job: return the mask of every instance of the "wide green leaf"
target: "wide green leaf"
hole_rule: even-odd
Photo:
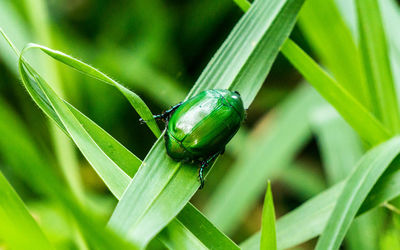
[[[398,154],[400,153],[400,137],[396,137],[378,146],[366,154],[359,163],[354,172],[346,179],[344,187],[338,199],[335,207],[321,236],[318,241],[316,249],[338,249],[346,233],[363,202],[379,178]]]
[[[277,248],[276,237],[275,214],[273,201],[270,182],[268,182],[268,184],[267,191],[265,196],[262,216],[261,235],[260,249],[265,249],[276,250]]]
[[[311,85],[327,100],[360,135],[363,139],[372,145],[374,145],[387,139],[392,133],[377,120],[375,116],[371,113],[361,104],[347,91],[332,78],[298,46],[290,39],[286,41],[281,50],[282,52],[288,59],[300,72]]]
[[[360,40],[360,44],[367,81],[372,101],[372,105],[374,112],[377,116],[390,131],[396,133],[400,131],[400,117],[399,110],[393,78],[388,54],[387,39],[384,32],[380,10],[377,0],[356,0],[357,11],[358,15]]]
[[[0,171],[0,221],[1,219],[0,230],[1,239],[7,248],[14,249],[53,249],[48,240],[34,219],[29,213],[23,202],[3,175]]]
[[[211,88],[230,88],[234,81],[234,89],[240,92],[247,108],[261,86],[270,68],[269,66],[275,58],[281,45],[288,35],[293,27],[297,13],[303,1],[282,0],[273,2],[258,0],[237,24],[223,45],[213,58],[189,94],[191,96],[203,90]],[[197,179],[197,165],[178,163],[170,158],[166,154],[163,138],[160,138],[152,148],[118,204],[109,222],[109,226],[125,236],[131,241],[143,247],[163,228],[173,219],[189,200],[199,187]],[[261,61],[267,65],[256,65],[252,63]],[[268,46],[268,40],[274,41],[273,46]],[[250,75],[254,81],[246,81]],[[268,36],[273,31],[274,39]]]

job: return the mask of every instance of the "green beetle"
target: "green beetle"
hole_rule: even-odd
[[[245,111],[242,100],[239,93],[235,91],[216,89],[218,90],[206,90],[187,100],[174,106],[168,110],[159,115],[154,116],[155,119],[164,121],[166,125],[165,140],[166,150],[169,156],[175,160],[180,161],[186,161],[199,162],[201,165],[199,171],[200,189],[204,186],[203,169],[220,154],[224,152],[225,146],[237,132],[241,125],[245,117]]]

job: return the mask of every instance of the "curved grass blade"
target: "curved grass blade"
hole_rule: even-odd
[[[0,222],[0,233],[2,242],[7,248],[14,249],[54,249],[34,219],[29,213],[23,202],[3,175],[0,170]]]
[[[59,98],[46,82],[28,65],[22,57],[20,57],[19,64],[22,80],[25,86],[34,86],[39,87],[47,100],[53,108],[53,111],[60,121],[65,130],[70,136],[86,158],[93,165],[98,166],[95,169],[104,181],[106,183],[119,183],[115,190],[110,190],[116,192],[115,195],[121,195],[127,182],[129,182],[129,177],[122,170],[117,172],[110,169],[119,169],[115,162],[110,159],[99,147],[75,117],[69,108],[65,104],[63,100]],[[27,77],[29,73],[32,78]]]
[[[339,197],[342,192],[346,181],[342,181],[306,202],[291,212],[280,218],[277,222],[277,227],[278,249],[283,249],[290,248],[307,241],[319,235],[323,231]],[[381,205],[385,202],[395,198],[400,195],[400,159],[396,158],[378,181],[363,203],[357,214],[360,215],[371,209]],[[257,233],[244,242],[240,246],[244,249],[259,249],[260,243],[260,233]],[[298,225],[302,225],[302,230],[298,230]]]
[[[318,64],[314,61],[290,39],[286,41],[281,50],[282,52],[287,58],[300,72],[311,85],[328,101],[359,134],[362,138],[372,145],[374,145],[387,139],[393,134],[377,120],[375,116],[371,113],[362,105],[348,92],[318,66]]]
[[[159,137],[161,133],[155,121],[151,112],[147,106],[141,98],[137,95],[105,74],[93,67],[73,57],[59,51],[54,50],[41,45],[34,44],[30,44],[25,47],[21,54],[21,56],[29,50],[35,48],[39,49],[48,55],[61,62],[71,67],[76,70],[101,81],[117,88],[127,99],[133,107],[143,119],[156,137]]]
[[[316,249],[338,249],[346,233],[363,202],[379,178],[398,154],[400,153],[400,137],[396,137],[378,146],[367,153],[359,163],[355,170],[345,182],[345,185],[338,199],[335,207],[322,234],[319,239],[317,244]]]
[[[276,234],[275,219],[275,215],[272,195],[270,182],[268,182],[268,185],[265,197],[263,209],[262,217],[261,236],[260,249],[266,249],[275,250],[277,249]]]
[[[15,52],[20,57],[19,62],[19,68],[21,77],[24,85],[33,99],[46,114],[55,121],[58,126],[68,135],[76,140],[81,144],[78,146],[84,153],[84,155],[90,157],[89,161],[96,166],[95,169],[102,179],[107,183],[115,185],[114,189],[110,189],[117,197],[121,196],[127,183],[129,183],[130,178],[114,163],[106,153],[102,151],[93,139],[88,133],[82,125],[83,124],[91,124],[94,131],[102,133],[102,136],[107,137],[111,144],[119,144],[114,140],[108,134],[96,127],[92,123],[88,118],[86,123],[80,123],[72,113],[72,111],[65,105],[64,101],[59,98],[49,86],[33,68],[28,64],[1,29],[1,33]],[[60,109],[63,118],[60,118],[60,115],[53,106],[52,101],[56,103]],[[122,168],[126,169],[129,174],[131,167],[123,163]],[[110,151],[114,151],[112,147],[103,147]],[[65,122],[70,126],[68,130],[64,124],[64,123]],[[85,118],[84,116],[80,116],[81,120]],[[72,134],[68,132],[72,130]],[[50,95],[50,98],[46,95]]]
[[[293,27],[297,14],[303,1],[282,0],[278,1],[272,1],[258,0],[239,22],[221,48],[213,58],[193,88],[189,95],[190,96],[208,88],[229,88],[234,81],[247,107],[250,104],[269,70],[269,66],[265,68],[248,63],[265,60],[273,61],[277,54],[280,46]],[[131,241],[143,247],[163,228],[173,219],[189,200],[199,187],[197,179],[197,166],[186,164],[178,163],[169,158],[166,154],[163,138],[159,138],[149,153],[118,204],[109,222],[109,226],[125,236]],[[261,42],[271,38],[263,36],[274,30],[276,45],[269,48],[261,46]],[[244,78],[240,78],[241,72],[246,75],[251,75],[251,69],[254,69],[253,73],[256,80],[252,82],[243,82]],[[269,53],[252,53],[256,51],[263,51]],[[256,43],[254,48],[252,42]],[[259,30],[254,28],[259,26]],[[262,60],[257,58],[262,56]]]
[[[392,75],[388,53],[387,43],[379,7],[377,0],[356,0],[359,27],[361,54],[362,52],[364,66],[370,94],[371,94],[373,107],[376,115],[391,132],[400,132],[400,117],[398,103],[396,97],[393,77]]]

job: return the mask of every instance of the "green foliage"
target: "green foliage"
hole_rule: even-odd
[[[302,119],[309,115],[315,107],[321,104],[322,100],[314,90],[308,86],[300,86],[270,114],[260,122],[260,124],[247,139],[243,144],[243,149],[238,157],[237,161],[213,193],[205,209],[206,215],[217,225],[226,232],[231,232],[239,225],[241,217],[245,215],[263,191],[265,187],[265,180],[268,178],[274,178],[279,174],[285,172],[292,162],[300,149],[306,144],[310,137],[311,133],[308,119]],[[269,152],[269,157],[264,157],[264,152]],[[269,119],[273,119],[271,123],[264,121]],[[295,128],[291,124],[296,124]]]
[[[379,178],[397,155],[400,153],[400,139],[396,137],[387,142],[383,143],[367,153],[358,164],[354,172],[346,180],[345,185],[339,197],[331,215],[317,243],[316,249],[338,249],[352,221],[363,202]]]
[[[392,131],[398,133],[400,118],[394,84],[388,56],[387,40],[383,29],[382,20],[377,0],[356,0],[357,10],[359,21],[360,43],[361,53],[363,57],[363,62],[372,103],[373,110],[377,117]]]
[[[0,31],[4,39],[0,39],[0,192],[0,248],[23,249],[160,249],[290,249],[319,236],[316,249],[339,249],[344,242],[346,249],[389,249],[398,245],[398,199],[400,195],[399,136],[400,37],[396,31],[400,22],[400,9],[394,0],[307,0],[255,0],[231,0],[176,3],[159,1],[132,1],[122,7],[111,1],[87,1],[66,7],[61,1],[0,1]],[[166,154],[163,136],[149,109],[158,111],[191,97],[206,89],[229,89],[239,91],[248,110],[248,120],[226,149],[226,154],[208,168],[206,188],[198,193],[198,165],[188,162],[176,162]],[[280,51],[311,86],[300,82],[294,70],[278,55]],[[271,185],[264,191],[267,179],[273,180],[275,205],[272,200]],[[37,107],[51,119],[49,124],[38,114]],[[138,116],[147,121],[147,128],[138,124]],[[86,160],[76,157],[73,143]],[[299,15],[299,28],[290,36]],[[18,84],[16,77],[21,78],[25,93]],[[103,72],[120,79],[123,85]],[[85,59],[81,61],[68,54],[73,54]],[[43,52],[47,57],[39,56],[33,52]],[[133,113],[124,99],[137,111]],[[264,205],[260,198],[265,191]],[[282,216],[275,221],[275,212]],[[317,143],[309,143],[314,136]]]
[[[288,40],[282,47],[282,52],[288,59],[304,76],[309,83],[313,85],[327,101],[333,105],[349,124],[359,133],[361,137],[372,145],[374,145],[388,138],[390,134],[386,128],[377,120],[375,116],[362,105],[348,92],[318,66],[318,64],[314,61],[292,41]]]
[[[350,29],[346,25],[333,0],[320,1],[316,0],[309,0],[304,5],[299,20],[299,26],[309,41],[314,50],[317,52],[319,57],[328,68],[337,81],[346,91],[350,93],[362,104],[369,110],[371,109],[371,103],[361,64],[361,56],[356,45],[355,40],[352,36]]]
[[[0,226],[1,239],[6,242],[9,247],[16,249],[52,249],[51,245],[37,224],[29,213],[22,200],[21,200],[7,181],[2,173],[0,171],[0,191],[2,195],[0,202],[0,218],[2,222]],[[18,224],[18,228],[14,226]],[[21,234],[23,235],[21,240]]]
[[[270,249],[272,250],[277,249],[276,236],[275,219],[275,215],[272,195],[270,182],[268,182],[267,192],[266,192],[263,209],[262,221],[261,232],[260,249]]]
[[[160,137],[143,162],[141,167],[114,211],[109,223],[109,226],[132,241],[141,246],[145,246],[183,207],[193,195],[199,186],[196,166],[189,164],[174,161],[166,155],[163,138]],[[198,81],[194,86],[188,96],[190,96],[208,88],[233,88],[239,91],[246,106],[251,102],[255,95],[255,89],[259,89],[265,76],[269,72],[269,67],[263,68],[253,67],[252,61],[263,60],[272,62],[278,53],[279,41],[272,47],[267,47],[263,42],[264,35],[270,30],[279,28],[279,33],[280,42],[283,43],[285,37],[293,26],[296,14],[300,7],[299,1],[279,1],[272,5],[267,4],[267,2],[260,1],[244,15],[220,49],[203,72]],[[249,28],[254,15],[262,15],[255,23],[261,30],[254,30]],[[269,50],[268,58],[259,53],[254,53],[260,50]],[[244,79],[249,75],[258,77],[250,83]],[[280,20],[279,13],[289,14]],[[254,42],[254,47],[248,47],[249,42]],[[274,16],[278,22],[272,23]],[[168,201],[175,200],[173,204]],[[237,78],[240,71],[239,75],[244,77]]]

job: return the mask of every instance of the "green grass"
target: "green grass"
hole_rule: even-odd
[[[316,0],[258,0],[250,2],[243,0],[196,3],[189,2],[182,6],[160,1],[143,2],[135,1],[122,8],[102,0],[92,6],[93,16],[85,16],[88,26],[75,26],[77,11],[83,6],[71,6],[71,13],[60,3],[41,1],[6,1],[0,2],[0,73],[0,171],[0,248],[23,249],[115,249],[287,249],[308,242],[303,248],[330,249],[377,249],[399,244],[394,236],[399,229],[396,212],[400,193],[399,149],[399,89],[400,36],[396,32],[400,17],[400,9],[393,0],[320,1]],[[152,114],[206,90],[217,88],[236,90],[241,94],[249,119],[221,156],[207,170],[206,188],[198,193],[197,164],[173,161],[166,153],[163,135]],[[147,121],[147,126],[138,126],[138,117]],[[230,15],[231,24],[223,22]],[[208,54],[198,57],[206,49]],[[265,193],[264,203],[259,198]],[[38,109],[49,118],[48,122]],[[310,143],[314,137],[318,143]]]
[[[260,248],[263,249],[270,249],[272,250],[277,249],[276,237],[275,216],[273,201],[271,187],[270,182],[268,182],[267,192],[266,193],[264,201],[262,221],[261,231]]]

